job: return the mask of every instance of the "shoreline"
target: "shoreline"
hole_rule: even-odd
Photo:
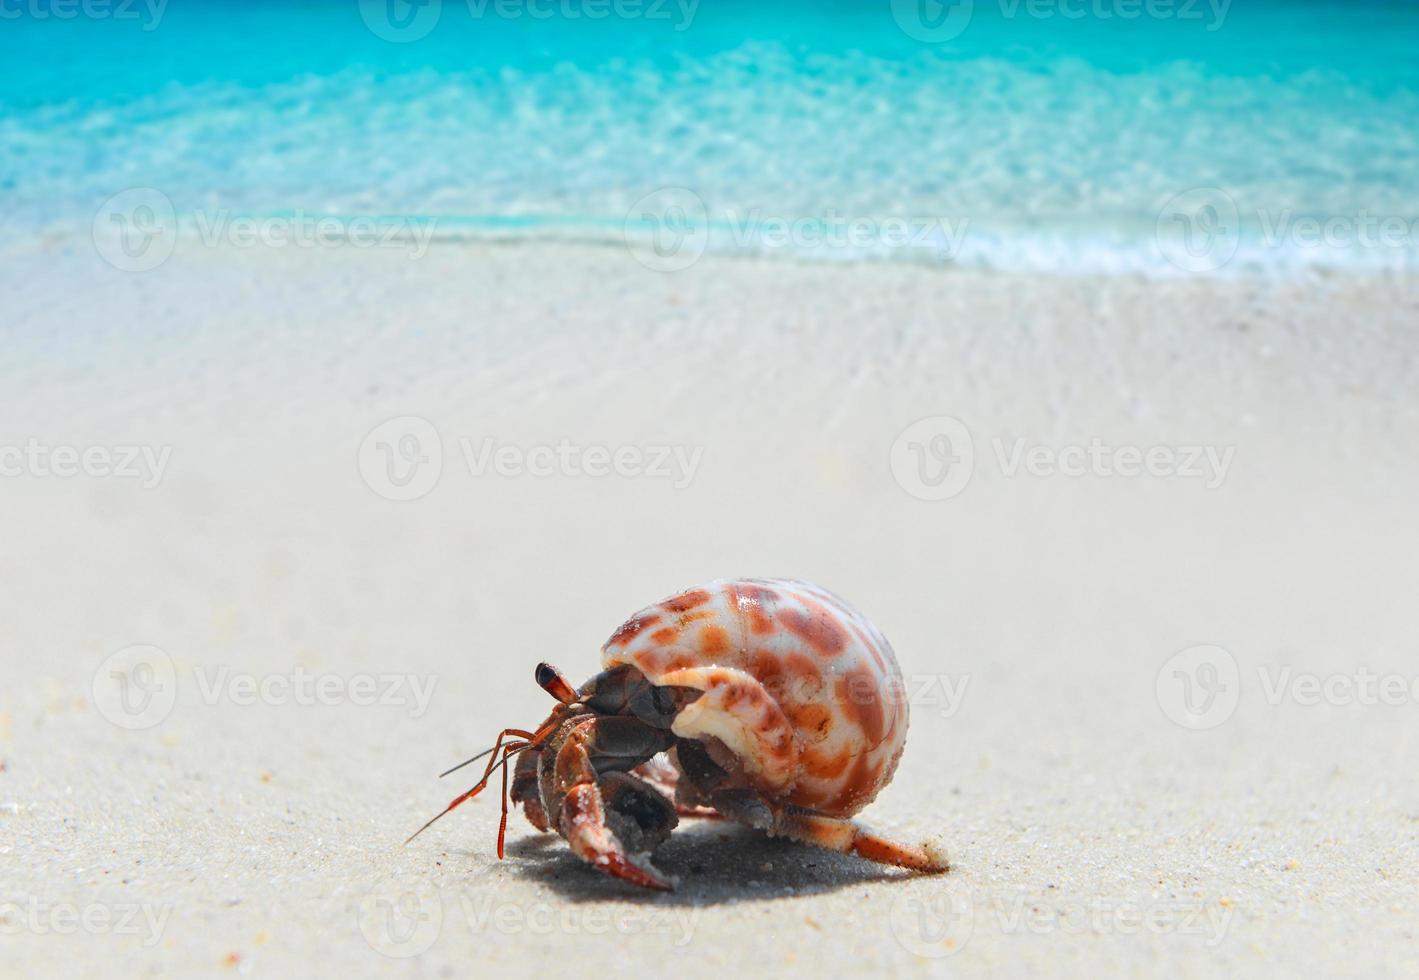
[[[388,252],[421,262],[432,250],[502,248],[607,250],[624,252],[651,271],[675,274],[707,260],[780,263],[847,269],[905,266],[947,273],[1060,280],[1134,280],[1148,282],[1226,282],[1312,285],[1343,279],[1419,282],[1419,251],[1344,244],[1328,247],[1249,240],[1218,245],[1216,256],[1190,256],[1182,242],[1162,239],[1141,229],[1084,234],[972,232],[969,217],[947,228],[947,247],[890,232],[895,222],[921,223],[919,219],[854,219],[876,233],[861,244],[840,243],[822,227],[793,231],[807,219],[777,219],[751,232],[730,222],[695,223],[668,257],[657,253],[651,236],[666,231],[633,232],[625,216],[346,214],[303,210],[257,213],[219,208],[161,218],[152,236],[160,253],[245,251],[311,255],[332,252]],[[54,222],[25,230],[13,224],[0,248],[15,260],[56,249],[95,252],[118,271],[148,272],[155,267],[151,255],[133,258],[116,234],[98,235],[105,208],[91,221]],[[158,193],[137,188],[123,195]],[[1003,255],[1028,256],[1001,261]]]

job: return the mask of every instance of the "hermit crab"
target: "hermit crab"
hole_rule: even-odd
[[[905,744],[909,713],[900,668],[886,639],[868,619],[831,592],[805,582],[777,579],[720,580],[678,594],[633,614],[602,647],[602,670],[577,689],[546,662],[536,666],[536,682],[559,703],[536,730],[504,729],[491,749],[449,771],[491,755],[479,783],[460,795],[413,836],[484,789],[500,768],[504,798],[496,852],[503,857],[509,798],[538,830],[559,832],[579,857],[608,874],[646,888],[669,890],[673,884],[648,858],[683,816],[725,817],[766,832],[926,873],[948,870],[947,858],[936,846],[899,843],[872,833],[850,821],[892,778]]]

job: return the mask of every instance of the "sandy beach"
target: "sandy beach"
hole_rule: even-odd
[[[1397,278],[1150,280],[1028,277],[903,264],[855,265],[706,257],[673,275],[644,269],[624,249],[529,243],[435,243],[420,261],[389,250],[180,247],[157,273],[127,274],[104,264],[85,240],[56,236],[8,254],[6,357],[0,361],[0,593],[0,974],[57,976],[366,976],[846,974],[961,976],[1377,977],[1419,974],[1419,740],[1412,591],[1419,578],[1417,289]],[[550,707],[531,672],[545,658],[579,681],[597,671],[597,648],[631,611],[682,588],[731,575],[787,575],[821,582],[865,609],[893,642],[912,694],[912,728],[897,777],[862,819],[905,840],[940,837],[956,865],[946,877],[912,877],[713,822],[686,821],[656,859],[680,884],[672,895],[640,894],[597,874],[515,817],[506,861],[495,859],[496,799],[475,800],[405,848],[403,839],[465,785],[435,778],[508,725],[534,725]]]

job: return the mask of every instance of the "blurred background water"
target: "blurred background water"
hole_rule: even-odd
[[[439,234],[558,235],[620,244],[629,214],[687,221],[716,249],[773,250],[838,260],[894,258],[1063,273],[1413,268],[1419,203],[1419,5],[1407,3],[1225,0],[995,0],[972,3],[908,0],[248,0],[0,0],[0,208],[10,239],[57,226],[85,227],[108,197],[134,186],[160,189],[179,213],[410,215],[435,220]]]

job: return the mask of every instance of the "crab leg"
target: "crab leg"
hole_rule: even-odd
[[[541,748],[532,746],[522,752],[518,758],[512,780],[510,798],[513,804],[522,804],[526,818],[538,831],[546,832],[551,828],[541,801],[538,785],[538,768],[541,755]]]
[[[851,820],[815,814],[797,807],[783,808],[774,821],[773,835],[786,837],[838,852],[855,854],[873,862],[932,873],[949,871],[949,859],[941,848],[929,844],[922,846],[897,842],[872,833]]]
[[[507,736],[522,737],[530,739],[537,737],[533,734],[516,729],[504,729],[499,735],[494,747],[486,754],[491,756],[481,779],[474,787],[454,798],[446,808],[428,821],[405,841],[406,845],[455,808],[483,791],[496,768],[500,765],[505,765],[513,751],[519,751],[528,746],[528,742],[513,744]],[[499,848],[501,858],[501,842]]]
[[[711,807],[691,803],[683,802],[679,795],[680,774],[665,756],[658,756],[632,770],[632,774],[638,777],[673,802],[674,809],[678,815],[705,819],[722,819],[723,815]]]
[[[607,826],[605,802],[600,788],[597,762],[607,771],[626,771],[669,746],[670,736],[632,718],[590,716],[567,732],[551,767],[543,766],[543,800],[561,801],[554,818],[563,836],[579,857],[606,873],[640,886],[660,890],[672,890],[672,885],[647,865],[632,862],[619,838]]]

